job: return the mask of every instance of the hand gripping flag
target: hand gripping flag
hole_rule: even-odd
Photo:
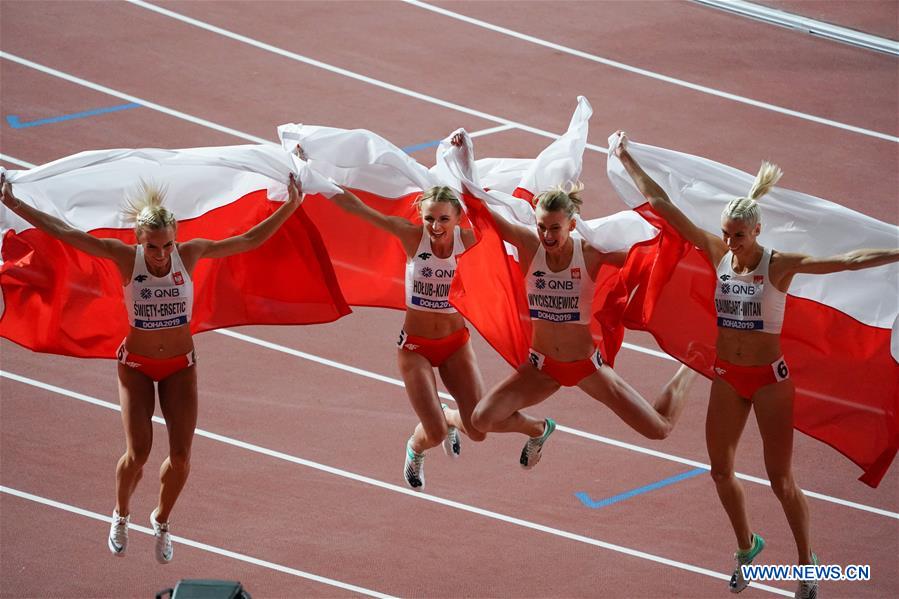
[[[531,333],[523,278],[516,249],[502,240],[494,220],[494,215],[536,229],[536,216],[530,201],[536,194],[579,179],[592,109],[586,98],[580,97],[567,131],[534,159],[505,159],[487,158],[472,162],[473,154],[469,140],[464,148],[455,148],[449,144],[449,138],[440,144],[435,173],[450,186],[464,190],[468,215],[479,238],[479,244],[461,256],[451,292],[451,301],[510,364],[517,366],[526,359]],[[620,279],[620,269],[605,264],[596,276],[596,289],[591,308],[594,315],[591,329],[606,361],[612,364],[623,339],[623,314],[628,302],[627,289]],[[584,239],[601,252],[628,251],[642,244],[654,244],[656,230],[630,210],[606,217],[586,221],[577,216],[574,240]],[[629,256],[625,268],[633,262]]]
[[[124,149],[83,152],[26,171],[5,171],[18,199],[94,236],[117,238],[128,244],[136,243],[133,225],[125,221],[122,201],[142,180],[167,187],[166,207],[178,218],[178,241],[199,237],[216,240],[243,233],[277,209],[277,200],[287,199],[286,182],[293,171],[309,193],[337,193],[339,189],[278,146],[244,146],[177,150]],[[5,207],[0,207],[0,292],[0,334],[31,350],[83,357],[111,357],[129,330],[120,275],[113,263],[78,251],[31,226]],[[273,237],[253,251],[221,259],[201,260],[194,271],[195,297],[192,332],[245,324],[306,324],[332,321],[348,313],[321,239],[301,206]]]
[[[311,168],[354,193],[365,203],[382,214],[402,217],[415,222],[421,222],[413,204],[423,191],[439,183],[428,170],[391,143],[371,131],[343,129],[296,124],[284,124],[277,129],[283,146],[287,151],[299,144],[306,155]],[[306,199],[304,206],[320,231],[333,263],[343,294],[350,305],[405,309],[404,274],[406,255],[399,241],[392,235],[355,216],[348,214],[319,194]]]
[[[781,342],[796,389],[794,412],[795,428],[837,449],[865,471],[860,480],[874,487],[880,482],[899,449],[899,320],[899,264],[824,275],[796,275],[788,292]],[[716,330],[713,299],[716,272],[702,256],[652,211],[613,152],[620,139],[617,134],[610,137],[608,176],[622,200],[659,228],[666,241],[660,254],[646,263],[629,284],[639,288],[642,296],[630,306],[628,326],[649,331],[667,352],[712,379]],[[834,255],[861,248],[895,248],[899,239],[899,228],[819,198],[776,187],[760,201],[762,215],[761,244],[778,250],[818,256]],[[754,176],[706,159],[629,141],[628,150],[691,221],[710,233],[719,234],[721,213],[729,200],[747,194]]]

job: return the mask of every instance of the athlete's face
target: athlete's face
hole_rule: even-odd
[[[448,202],[437,202],[430,200],[426,200],[421,205],[421,216],[429,236],[432,242],[438,242],[452,236],[454,229],[460,222],[460,216],[455,206]]]
[[[138,240],[144,247],[145,261],[149,267],[157,272],[166,270],[170,267],[171,255],[175,248],[175,227],[166,227],[161,229],[151,229],[143,228],[138,231]]]
[[[757,238],[760,232],[761,224],[757,222],[754,226],[750,226],[745,220],[737,220],[729,218],[722,218],[722,238],[730,251],[736,256],[743,256],[751,254],[755,249],[757,245]]]
[[[546,211],[543,207],[539,206],[536,210],[537,232],[541,242],[547,252],[552,253],[561,252],[568,240],[571,232],[575,227],[575,220],[571,218],[563,211]]]

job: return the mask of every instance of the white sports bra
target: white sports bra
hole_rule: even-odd
[[[454,313],[458,311],[448,302],[450,287],[456,268],[456,256],[464,252],[465,247],[461,237],[461,227],[455,226],[453,233],[453,247],[451,255],[447,258],[440,258],[434,255],[429,235],[424,228],[417,252],[407,261],[405,276],[405,298],[407,308],[425,311],[445,313]]]
[[[526,277],[526,288],[530,319],[564,323],[589,324],[592,316],[591,309],[595,285],[588,273],[583,255],[583,243],[578,239],[572,239],[574,246],[572,258],[568,267],[558,272],[552,272],[547,266],[545,248],[541,243],[530,265]]]
[[[145,262],[143,245],[137,244],[136,249],[135,261],[130,283],[124,286],[125,301],[130,325],[135,328],[145,330],[153,330],[175,328],[189,323],[192,315],[193,293],[193,284],[181,260],[176,247],[171,254],[171,264],[169,273],[161,277],[156,277],[149,272]]]
[[[716,276],[715,305],[717,316],[717,326],[738,330],[750,330],[776,334],[781,332],[784,317],[786,294],[775,287],[769,280],[769,269],[771,257],[771,250],[764,247],[762,257],[757,267],[751,272],[744,274],[736,274],[732,267],[732,254],[729,250],[717,265]]]

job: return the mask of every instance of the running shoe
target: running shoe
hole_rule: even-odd
[[[543,445],[556,428],[556,423],[550,418],[545,419],[545,430],[541,436],[529,438],[522,450],[520,457],[520,465],[525,469],[531,469],[540,461],[542,452]]]
[[[157,509],[154,509],[150,516],[150,522],[154,532],[155,540],[155,556],[157,561],[161,564],[168,564],[173,559],[173,547],[169,530],[169,522],[161,523],[156,520]]]
[[[798,584],[797,590],[794,596],[795,599],[817,599],[818,595],[818,587],[819,585],[818,580],[800,580]],[[819,565],[818,559],[816,555],[812,552],[812,564],[816,566]]]
[[[738,593],[745,589],[749,583],[743,576],[742,570],[742,566],[751,564],[755,558],[765,547],[765,540],[760,536],[753,533],[752,538],[752,543],[750,549],[744,552],[740,550],[733,555],[737,562],[737,566],[733,572],[729,584],[729,589],[731,593]]]
[[[412,448],[412,437],[407,441],[404,468],[404,476],[405,480],[410,487],[414,489],[418,490],[423,489],[425,482],[423,462],[425,455],[424,453],[416,453]]]
[[[459,458],[461,451],[461,439],[459,431],[456,426],[448,425],[447,434],[442,443],[443,449],[447,456],[454,458]],[[450,408],[444,402],[441,406],[444,412]]]
[[[108,546],[111,552],[117,557],[124,557],[127,546],[128,538],[128,526],[130,522],[130,516],[119,516],[118,512],[114,510],[112,518],[108,540]]]

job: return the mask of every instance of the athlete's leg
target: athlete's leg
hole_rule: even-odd
[[[398,366],[405,385],[409,400],[419,420],[412,437],[411,445],[414,452],[421,453],[440,444],[447,433],[446,419],[441,408],[433,368],[428,360],[420,354],[404,349],[398,349]]]
[[[475,428],[483,432],[518,432],[534,438],[544,433],[545,422],[520,412],[521,409],[540,403],[560,388],[559,383],[530,364],[520,366],[517,371],[483,397],[474,410],[472,417],[472,423]]]
[[[459,410],[445,410],[447,422],[466,434],[472,441],[481,441],[485,438],[485,434],[474,427],[471,422],[472,413],[484,393],[484,386],[482,377],[478,367],[472,345],[469,341],[446,360],[438,369],[443,383],[456,402]]]
[[[808,504],[803,493],[796,483],[792,471],[793,409],[794,387],[791,381],[787,380],[761,387],[753,396],[753,404],[764,448],[764,456],[766,469],[773,491],[780,501],[797,545],[799,564],[811,564],[811,557]]]
[[[170,513],[187,480],[190,470],[190,457],[193,437],[197,422],[198,402],[196,366],[192,365],[175,373],[158,383],[161,410],[165,419],[169,438],[169,455],[160,468],[161,487],[156,515],[156,520],[161,523],[167,523]]]
[[[589,395],[607,406],[628,425],[641,434],[651,439],[665,439],[673,429],[684,408],[690,385],[695,377],[695,373],[686,366],[681,366],[673,377],[666,385],[653,406],[610,367],[605,364],[594,373],[584,379],[577,385]]]
[[[741,551],[748,551],[752,544],[752,535],[745,506],[745,499],[742,486],[735,477],[734,466],[736,449],[752,405],[748,400],[741,398],[733,388],[721,378],[715,378],[712,383],[710,398],[706,421],[706,440],[711,466],[711,475],[715,483],[719,498],[729,518],[737,539],[738,547]]]
[[[120,405],[126,440],[126,451],[118,461],[116,469],[116,510],[121,517],[130,515],[130,499],[143,473],[143,467],[149,456],[153,440],[152,418],[155,407],[155,391],[152,379],[131,367],[118,363],[117,368]]]

